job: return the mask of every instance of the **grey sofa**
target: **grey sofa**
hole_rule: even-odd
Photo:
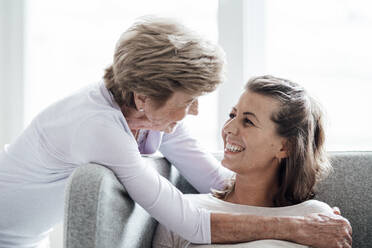
[[[64,248],[104,248],[127,247],[140,248],[151,247],[152,238],[157,222],[138,205],[131,200],[126,191],[110,170],[102,166],[94,164],[88,164],[75,170],[69,179],[68,185],[66,189],[64,231]],[[331,159],[335,170],[333,174],[321,184],[317,199],[327,202],[330,206],[338,206],[341,210],[343,215],[351,222],[353,229],[353,247],[362,248],[372,247],[372,152],[332,152]],[[191,186],[165,158],[158,156],[145,158],[150,166],[154,166],[160,173],[185,193],[196,193],[195,189]]]

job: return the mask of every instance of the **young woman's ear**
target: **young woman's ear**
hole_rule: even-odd
[[[281,141],[282,145],[280,149],[276,155],[276,157],[280,160],[288,157],[289,155],[288,145],[288,141],[286,140]]]
[[[144,110],[145,104],[147,97],[147,96],[134,92],[133,94],[134,100],[137,110],[142,112]]]

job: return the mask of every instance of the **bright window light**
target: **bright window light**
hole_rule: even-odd
[[[372,90],[372,73],[371,69],[372,61],[372,16],[369,12],[372,8],[372,2],[364,0],[345,0],[341,1],[335,0],[321,1],[267,0],[265,8],[265,69],[268,73],[281,76],[301,83],[321,102],[327,113],[328,150],[372,150],[372,117],[370,109],[372,102],[371,94]]]
[[[199,1],[195,0],[168,0],[152,1],[148,0],[128,1],[106,0],[67,0],[63,1],[51,0],[26,0],[26,19],[25,23],[26,37],[25,47],[26,53],[25,70],[25,126],[29,123],[35,115],[48,105],[64,97],[86,85],[101,80],[105,68],[111,63],[115,44],[120,35],[124,31],[139,17],[146,15],[155,15],[175,18],[213,42],[217,42],[217,15],[218,1],[210,0]],[[216,147],[216,139],[217,127],[215,119],[217,114],[214,108],[217,99],[215,93],[201,98],[200,104],[199,117],[187,119],[191,132],[196,135],[204,146],[213,151]]]

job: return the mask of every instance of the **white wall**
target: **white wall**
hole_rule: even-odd
[[[21,131],[23,128],[23,81],[24,45],[23,41],[24,31],[24,7],[23,9],[24,4],[23,0],[15,0],[11,1],[7,0],[0,0],[0,147],[2,148],[4,144],[10,143]]]

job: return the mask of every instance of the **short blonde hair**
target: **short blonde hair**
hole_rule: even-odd
[[[223,75],[224,55],[221,49],[216,45],[212,44],[189,30],[184,26],[171,19],[158,18],[150,17],[142,20],[136,23],[124,33],[116,46],[113,65],[109,66],[105,72],[104,79],[106,87],[110,90],[119,106],[126,106],[135,108],[135,104],[133,98],[133,92],[143,94],[150,97],[158,102],[159,107],[167,101],[175,91],[181,91],[195,96],[214,91],[223,80]]]

